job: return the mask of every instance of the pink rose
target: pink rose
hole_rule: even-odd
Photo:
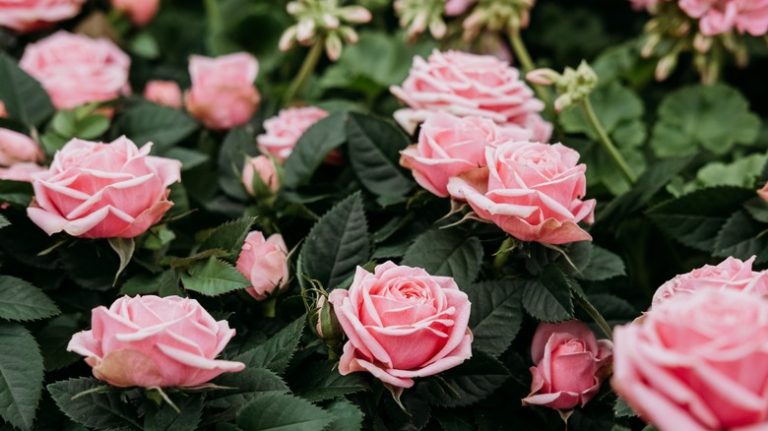
[[[402,127],[412,133],[418,124],[424,121],[430,111],[445,111],[458,116],[479,116],[488,118],[501,125],[518,125],[531,131],[535,140],[546,142],[551,137],[552,126],[541,118],[540,113],[544,108],[544,104],[533,96],[533,92],[520,77],[519,71],[496,57],[472,54],[455,51],[442,52],[435,50],[426,61],[418,56],[414,58],[410,74],[401,86],[391,86],[390,91],[410,108],[396,111],[395,118]]]
[[[272,160],[264,155],[247,159],[243,171],[242,180],[247,192],[252,196],[257,196],[259,191],[254,189],[254,183],[255,175],[257,175],[263,185],[271,192],[276,192],[280,186],[280,180],[275,166]]]
[[[748,293],[730,290],[703,289],[690,295],[676,296],[654,308],[641,319],[614,330],[614,372],[612,384],[617,393],[637,412],[661,431],[762,430],[768,428],[768,303]]]
[[[638,10],[650,10],[656,7],[662,0],[630,0],[633,9]]]
[[[761,189],[757,191],[757,193],[762,200],[768,202],[768,183],[766,183]]]
[[[599,390],[602,380],[606,376],[612,354],[612,343],[608,340],[597,340],[589,327],[580,321],[573,320],[561,323],[541,323],[536,330],[532,343],[532,356],[535,366],[530,368],[532,376],[531,393],[521,401],[527,405],[539,405],[561,410],[566,410],[585,405]]]
[[[134,297],[124,296],[118,299],[108,308],[101,306],[92,309],[92,329],[74,334],[66,349],[86,357],[85,361],[91,367],[95,377],[117,387],[191,387],[203,384],[225,372],[240,372],[246,367],[243,363],[215,359],[222,351],[235,334],[235,329],[230,329],[227,321],[217,321],[194,299],[171,296],[162,298],[154,295],[142,296]]]
[[[139,150],[134,143],[124,136],[109,144],[73,139],[57,152],[48,171],[34,175],[33,185],[36,196],[27,211],[29,218],[49,235],[63,231],[73,236],[91,238],[136,237],[158,222],[173,204],[168,200],[169,186],[180,180],[181,163],[177,160],[149,155],[151,144],[147,144]]]
[[[80,11],[85,0],[0,0],[0,27],[6,27],[22,33],[36,30],[47,27],[56,22],[68,19],[77,15]]]
[[[442,197],[448,197],[447,185],[449,178],[466,172],[474,168],[485,166],[485,148],[494,147],[505,141],[515,141],[528,140],[531,136],[530,132],[517,126],[500,127],[490,120],[479,117],[471,117],[459,118],[447,113],[437,112],[429,115],[421,128],[418,143],[410,146],[401,152],[400,164],[404,167],[412,170],[415,179],[423,187],[435,195]]]
[[[530,142],[509,142],[494,148],[486,148],[486,168],[475,169],[449,180],[448,191],[454,199],[466,201],[480,218],[494,223],[512,236],[522,241],[533,241],[549,244],[561,244],[592,239],[590,235],[577,225],[581,220],[591,224],[594,217],[595,200],[583,200],[586,190],[585,164],[578,164],[579,153],[560,144],[545,144]]]
[[[752,263],[756,260],[754,256],[744,262],[731,256],[716,266],[706,265],[685,274],[678,275],[665,283],[654,292],[653,305],[655,307],[675,296],[682,295],[689,295],[699,290],[708,289],[730,289],[751,292],[761,295],[768,295],[768,272],[756,272],[752,270]]]
[[[711,36],[729,32],[735,29],[740,33],[748,33],[753,36],[758,37],[765,35],[768,31],[768,0],[679,0],[679,7],[691,17],[699,20],[699,28],[704,35]]]
[[[359,266],[349,290],[337,289],[330,292],[329,301],[333,304],[335,313],[344,332],[349,339],[344,346],[338,370],[343,376],[353,372],[369,372],[386,384],[399,388],[408,388],[414,385],[413,378],[430,376],[454,367],[471,357],[472,334],[468,326],[471,305],[466,294],[460,291],[452,277],[431,276],[424,269],[396,265],[390,261],[376,267],[372,274]]]
[[[42,150],[36,142],[26,135],[7,129],[0,127],[0,166],[10,166],[20,162],[34,162],[42,159],[43,155]]]
[[[161,80],[154,80],[148,82],[144,90],[144,98],[159,105],[179,109],[182,107],[183,101],[182,91],[177,83],[173,81]]]
[[[0,180],[7,180],[27,182],[32,182],[33,174],[47,170],[48,169],[35,163],[25,162],[16,163],[7,168],[0,167]]]
[[[328,113],[320,108],[312,107],[303,107],[301,108],[289,108],[281,110],[277,116],[267,119],[264,123],[265,133],[257,137],[258,146],[262,153],[270,154],[279,161],[283,161],[287,159],[299,139],[307,129],[320,120],[326,117]]]
[[[287,248],[281,235],[275,233],[266,240],[262,232],[252,231],[246,237],[236,264],[237,270],[252,283],[247,292],[257,300],[264,300],[276,290],[286,288],[289,278]]]
[[[108,101],[128,92],[128,81],[130,58],[108,39],[92,39],[88,37],[60,31],[40,41],[27,45],[20,63],[21,68],[39,81],[48,93],[56,109],[69,109],[87,103]]]
[[[189,112],[207,127],[213,129],[227,129],[247,123],[256,111],[260,101],[260,95],[253,84],[258,74],[258,62],[253,56],[247,53],[242,52],[214,58],[199,56],[191,56],[189,66],[189,72],[191,76],[192,84],[186,95],[186,105]]]
[[[6,118],[8,115],[5,104],[1,101],[0,102],[0,118]]]
[[[158,11],[160,0],[111,0],[112,7],[127,14],[135,25],[139,26],[143,26],[149,23],[154,17]]]

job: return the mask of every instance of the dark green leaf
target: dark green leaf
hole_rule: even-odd
[[[614,414],[617,418],[628,417],[633,417],[637,416],[637,415],[622,398],[617,398],[614,404],[614,409],[613,407]]]
[[[222,144],[218,159],[219,185],[224,192],[231,196],[241,200],[246,200],[248,197],[244,188],[241,177],[242,171],[247,158],[254,156],[258,153],[256,145],[254,145],[254,137],[247,131],[243,128],[234,128],[226,136]]]
[[[9,423],[23,430],[33,430],[35,414],[42,391],[43,375],[43,360],[36,342],[27,329],[20,325],[9,323],[2,323],[0,327],[0,416]]]
[[[48,391],[60,409],[72,420],[88,427],[101,430],[114,429],[142,429],[128,404],[122,401],[118,392],[110,388],[107,384],[91,378],[79,378],[52,383],[47,386]]]
[[[212,249],[219,249],[224,250],[235,256],[239,253],[246,237],[255,221],[255,217],[243,217],[239,219],[227,222],[209,231],[205,236],[199,248],[200,251]]]
[[[467,294],[472,305],[472,310],[469,323],[473,333],[473,349],[485,352],[492,356],[497,357],[507,349],[519,331],[523,316],[521,301],[523,285],[507,280],[498,280],[479,283],[471,285],[464,289]]]
[[[528,281],[525,286],[522,297],[522,303],[526,310],[534,317],[540,320],[550,322],[564,321],[573,317],[574,309],[571,294],[571,286],[563,273],[554,266],[550,266],[541,275],[538,279]]]
[[[8,180],[0,180],[0,202],[4,202],[26,207],[30,202],[32,198],[33,192],[31,184],[27,182],[14,181]]]
[[[245,363],[247,368],[253,367],[268,368],[280,374],[286,369],[299,343],[305,324],[306,316],[301,316],[262,344],[235,357],[234,360]]]
[[[244,430],[253,431],[314,431],[321,430],[331,423],[333,416],[327,412],[303,399],[288,394],[276,393],[266,393],[258,395],[241,410],[237,418],[237,425]]]
[[[208,161],[208,155],[198,151],[180,147],[173,147],[163,153],[163,156],[181,161],[182,163],[182,170],[184,171],[192,169],[201,165]]]
[[[483,250],[480,241],[477,237],[467,235],[457,230],[440,229],[427,232],[418,237],[414,243],[409,247],[401,264],[423,268],[432,275],[453,276],[460,288],[470,285],[475,280],[480,270],[483,256]]]
[[[21,279],[9,276],[4,276],[0,275],[0,318],[19,321],[27,321],[48,318],[61,313],[55,303],[48,298],[43,291],[31,284]]]
[[[746,212],[742,210],[736,212],[730,216],[717,234],[714,246],[714,255],[722,257],[728,257],[732,256],[745,260],[753,256],[757,256],[758,263],[768,260],[768,226],[756,221]]]
[[[626,275],[624,263],[619,256],[607,250],[597,246],[593,246],[588,260],[584,266],[579,267],[579,272],[575,275],[580,279],[592,281],[600,281],[619,276]]]
[[[362,428],[362,424],[364,417],[363,413],[355,404],[343,399],[339,399],[327,406],[327,410],[332,414],[333,420],[331,424],[325,431],[360,431]]]
[[[199,263],[195,264],[190,268],[189,273],[182,275],[182,284],[185,289],[195,291],[207,296],[216,296],[233,291],[245,289],[250,286],[250,282],[230,264],[212,256],[204,263]]]
[[[344,376],[339,373],[337,362],[321,361],[303,365],[294,373],[292,386],[297,395],[314,402],[321,401],[363,391],[368,389],[365,379],[361,373],[354,373]]]
[[[0,98],[3,102],[11,118],[15,118],[29,126],[37,126],[53,114],[54,108],[47,94],[38,81],[31,77],[18,66],[15,60],[5,54],[0,53]]]
[[[424,394],[423,398],[432,404],[442,407],[457,407],[471,405],[489,396],[509,378],[509,373],[502,363],[492,357],[481,352],[474,352],[473,357],[462,364],[437,376],[418,383],[416,390]]]
[[[0,215],[0,229],[11,225],[10,221],[4,216],[2,215]]]
[[[144,418],[144,431],[188,431],[197,429],[199,423],[202,415],[204,396],[196,394],[195,395],[182,397],[173,397],[173,401],[180,411],[179,413],[165,403],[155,409],[149,410]]]
[[[187,137],[198,128],[198,124],[182,111],[149,103],[140,103],[126,110],[120,119],[118,125],[121,131],[138,145],[150,142],[155,143],[154,151],[160,153]]]
[[[108,242],[110,246],[116,253],[120,261],[118,269],[115,274],[113,284],[116,284],[118,278],[130,262],[135,250],[135,242],[133,238],[109,238]]]
[[[312,175],[331,151],[346,142],[346,123],[348,119],[348,113],[334,113],[312,125],[302,136],[298,141],[291,154],[285,162],[283,185],[289,188],[295,188],[308,182]]]
[[[46,371],[53,371],[62,368],[82,359],[82,357],[66,350],[69,342],[74,334],[82,329],[80,325],[80,316],[78,312],[73,314],[65,314],[52,319],[45,324],[35,335],[40,345],[44,346],[42,352]]]
[[[167,296],[163,292],[179,292],[178,276],[174,270],[167,270],[157,274],[139,274],[125,281],[119,292],[124,295],[132,295],[158,294],[161,296]]]

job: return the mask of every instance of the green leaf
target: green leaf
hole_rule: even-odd
[[[431,274],[453,277],[460,288],[466,287],[476,279],[481,267],[483,255],[482,245],[477,237],[467,235],[457,230],[437,229],[425,233],[418,237],[414,243],[408,248],[401,264],[410,266],[421,267]]]
[[[95,139],[101,136],[109,129],[111,121],[108,117],[98,114],[90,115],[82,119],[79,119],[76,124],[76,130],[74,136],[81,139]]]
[[[590,281],[600,281],[609,279],[615,277],[626,275],[625,266],[621,258],[617,255],[603,248],[592,245],[589,259],[584,265],[579,267],[579,271],[576,275],[577,278]]]
[[[621,398],[617,398],[614,404],[613,410],[615,417],[619,418],[630,417],[636,417],[637,415],[625,401]]]
[[[226,373],[219,377],[214,383],[230,388],[236,388],[237,394],[230,390],[210,393],[207,407],[221,409],[225,410],[224,417],[234,417],[238,411],[258,394],[266,392],[278,392],[287,393],[291,391],[283,380],[276,374],[270,370],[263,368],[248,368],[238,373]]]
[[[668,93],[659,106],[658,111],[658,120],[654,127],[651,146],[658,157],[670,157],[694,154],[702,147],[716,154],[724,154],[731,150],[735,144],[751,144],[756,140],[760,125],[760,119],[749,111],[748,101],[738,90],[722,84],[690,86]]]
[[[306,320],[306,316],[301,316],[262,344],[235,357],[233,360],[245,363],[247,367],[267,368],[280,374],[286,369],[300,341]]]
[[[41,396],[43,377],[43,360],[36,342],[28,330],[19,324],[3,323],[0,327],[0,416],[9,423],[23,430],[33,430],[36,409]]]
[[[400,151],[408,145],[408,139],[398,128],[386,121],[365,114],[350,113],[347,125],[347,136],[350,160],[353,168],[366,189],[379,196],[404,196],[413,187],[413,183],[399,166]]]
[[[363,413],[355,404],[343,399],[339,399],[327,406],[327,410],[332,414],[333,420],[331,424],[325,431],[358,431],[362,429],[362,424],[364,417]]]
[[[239,219],[229,221],[211,230],[206,234],[199,247],[199,251],[214,249],[219,249],[227,251],[230,255],[235,256],[239,254],[245,239],[255,221],[255,217],[250,217],[246,216]]]
[[[523,318],[523,313],[521,304],[522,286],[509,280],[499,280],[497,281],[488,281],[471,285],[464,289],[467,294],[472,305],[469,324],[473,334],[473,349],[485,352],[492,356],[497,357],[507,349],[519,331]]]
[[[121,295],[136,295],[157,294],[160,296],[167,296],[170,294],[176,294],[180,293],[178,280],[178,276],[174,270],[167,270],[157,274],[139,274],[125,281],[120,290]]]
[[[334,113],[312,125],[302,136],[300,137],[284,165],[284,172],[283,185],[291,189],[307,183],[329,153],[346,142],[346,125],[348,118],[348,113]]]
[[[338,372],[338,363],[327,361],[319,361],[317,362],[311,362],[301,366],[292,377],[292,386],[296,394],[310,401],[322,401],[367,390],[368,386],[365,379],[361,373],[354,373],[343,376]]]
[[[207,296],[215,296],[234,291],[244,289],[250,286],[250,282],[230,264],[212,256],[204,263],[200,263],[194,264],[190,269],[188,274],[182,274],[182,283],[185,289],[194,291]]]
[[[235,198],[242,200],[246,200],[249,198],[243,186],[241,176],[244,165],[247,158],[254,156],[258,153],[253,136],[243,128],[233,128],[226,136],[222,144],[217,161],[219,174],[218,179],[220,188],[227,194]]]
[[[119,276],[124,270],[130,262],[135,250],[135,242],[133,238],[116,238],[109,238],[108,242],[110,246],[116,253],[120,261],[118,269],[115,274],[113,284],[115,285]]]
[[[611,134],[625,121],[641,118],[644,111],[642,100],[632,91],[616,82],[612,82],[595,89],[589,96],[596,114],[608,133]],[[596,141],[598,137],[583,111],[575,108],[560,113],[559,119],[565,130],[570,133],[585,133]]]
[[[78,378],[52,383],[47,386],[48,391],[60,410],[64,412],[70,419],[87,427],[101,430],[114,429],[142,429],[128,404],[122,401],[119,392],[112,389],[107,384],[91,378]]]
[[[0,202],[6,202],[8,203],[26,207],[31,201],[33,193],[32,184],[25,182],[6,180],[0,180]]]
[[[731,215],[717,234],[714,246],[714,256],[727,257],[731,256],[745,260],[753,256],[757,256],[757,263],[765,262],[768,258],[768,226],[754,220],[747,212],[743,211],[738,211]]]
[[[197,429],[202,415],[204,396],[196,394],[191,396],[179,397],[173,398],[174,403],[179,409],[181,413],[177,413],[172,407],[165,403],[158,407],[149,410],[144,418],[144,431],[188,431]]]
[[[442,407],[458,407],[471,405],[489,396],[509,378],[509,372],[498,360],[482,352],[473,352],[473,356],[462,364],[439,375],[418,383],[417,389],[430,404]]]
[[[3,102],[10,117],[18,120],[28,126],[37,126],[53,114],[54,108],[47,94],[38,81],[33,78],[21,69],[11,57],[4,53],[0,53],[0,98]]]
[[[60,369],[82,359],[80,356],[66,350],[69,342],[74,334],[82,329],[80,325],[80,313],[66,314],[54,318],[48,321],[42,328],[37,331],[35,335],[40,345],[45,346],[42,351],[45,368],[48,372]]]
[[[186,171],[192,169],[201,165],[208,161],[208,155],[204,153],[182,147],[173,147],[164,152],[161,156],[179,160],[182,164],[182,171]]]
[[[333,416],[324,410],[307,401],[289,394],[275,393],[266,393],[258,395],[241,410],[237,418],[237,425],[244,430],[253,431],[315,431],[323,429],[332,422]]]
[[[361,194],[355,193],[337,204],[318,221],[309,233],[302,248],[301,254],[304,258],[300,269],[303,274],[318,281],[328,290],[335,288],[342,282],[354,274],[356,266],[364,264],[370,256],[370,241]]]
[[[10,221],[4,216],[2,215],[0,215],[0,229],[11,225]]]
[[[160,153],[181,141],[192,133],[198,128],[198,124],[191,118],[180,110],[148,103],[140,103],[127,109],[118,122],[118,127],[125,135],[130,137],[138,146],[148,142],[153,142],[155,146],[153,151]]]
[[[540,275],[538,279],[528,281],[525,286],[522,296],[522,303],[525,308],[531,315],[539,320],[549,322],[555,322],[567,320],[574,317],[574,311],[570,285],[563,273],[554,266],[550,266]]]
[[[647,212],[649,216],[663,232],[685,245],[703,251],[711,251],[714,247],[717,234],[733,212],[740,208],[743,203],[754,196],[754,190],[727,186],[721,186],[699,190],[675,199],[670,200],[654,207]]]
[[[0,318],[9,320],[22,321],[28,321],[48,318],[61,313],[55,303],[48,298],[43,291],[26,281],[15,277],[0,275]]]

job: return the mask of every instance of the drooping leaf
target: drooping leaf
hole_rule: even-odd
[[[315,431],[323,429],[332,422],[333,418],[331,414],[307,401],[289,394],[277,393],[265,393],[258,395],[239,412],[237,419],[237,425],[244,430],[253,431],[273,431],[277,430],[292,431]]]
[[[0,275],[0,318],[18,321],[25,321],[42,319],[54,316],[60,313],[59,309],[53,301],[41,290],[25,280],[10,276]]]
[[[191,290],[207,296],[216,296],[233,291],[245,289],[250,286],[250,282],[230,264],[212,256],[207,261],[194,264],[190,269],[188,274],[183,274],[181,278],[183,287],[188,290]]]
[[[11,118],[17,119],[28,126],[37,126],[53,114],[54,108],[48,95],[39,82],[22,70],[10,56],[0,52],[0,98],[3,102]]]
[[[301,136],[284,165],[284,171],[283,186],[290,188],[295,188],[308,182],[312,175],[331,151],[346,142],[346,125],[348,118],[348,113],[334,113],[312,125],[302,136]]]
[[[115,252],[119,259],[119,267],[115,274],[113,284],[116,284],[118,278],[130,262],[135,250],[135,242],[133,238],[109,238],[108,242],[110,246]]]
[[[78,378],[52,383],[47,386],[48,391],[57,405],[70,419],[87,427],[102,430],[117,429],[138,430],[142,429],[135,414],[127,403],[122,400],[119,393],[104,383],[91,378]]]
[[[42,391],[43,375],[43,360],[37,343],[28,330],[19,324],[9,323],[2,323],[0,327],[0,415],[7,422],[24,431],[30,431],[34,429],[35,414]]]
[[[262,344],[235,357],[234,360],[245,363],[247,367],[254,367],[267,368],[272,370],[279,374],[283,372],[287,367],[298,345],[305,325],[306,317],[301,316]]]
[[[473,349],[485,352],[492,356],[497,357],[507,349],[519,331],[523,318],[523,313],[521,301],[523,285],[509,280],[499,280],[473,284],[463,289],[468,294],[472,307],[469,323],[473,333]]]
[[[416,240],[407,250],[401,264],[423,268],[432,275],[453,276],[460,288],[467,286],[475,280],[480,270],[483,256],[483,250],[480,241],[477,237],[465,235],[461,231],[446,229],[430,230],[420,236]]]

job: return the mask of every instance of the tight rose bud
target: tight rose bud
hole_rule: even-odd
[[[25,182],[32,182],[34,174],[48,170],[45,167],[37,165],[36,163],[23,162],[21,163],[16,163],[8,168],[0,168],[0,179]]]
[[[7,129],[0,127],[0,166],[11,166],[17,163],[24,162],[33,162],[42,159],[42,151],[38,144],[29,137],[23,134]]]
[[[56,22],[61,21],[74,17],[80,12],[85,0],[0,0],[0,27],[5,27],[21,33],[29,32],[48,27]]]
[[[160,220],[173,205],[168,199],[170,185],[180,180],[181,163],[177,160],[149,155],[152,144],[146,144],[140,149],[129,139],[122,137],[109,144],[73,139],[57,152],[48,171],[36,174],[33,183],[35,197],[27,210],[28,217],[49,235],[63,231],[73,236],[89,238],[135,237],[143,233]]]
[[[641,319],[614,329],[614,372],[612,380],[613,388],[640,416],[661,431],[759,430],[768,428],[768,309],[768,302],[758,299],[751,293],[731,290],[705,289],[690,294],[676,296],[655,307]]]
[[[144,98],[159,105],[179,109],[182,107],[183,103],[182,91],[177,83],[173,81],[159,80],[154,80],[147,83],[144,92]]]
[[[92,39],[88,37],[60,31],[53,35],[27,46],[20,61],[20,67],[40,82],[48,94],[57,109],[70,109],[86,103],[109,101],[129,92],[128,81],[130,58],[113,43],[106,39]]]
[[[343,333],[338,320],[335,314],[333,305],[329,302],[324,294],[319,296],[316,304],[315,315],[315,322],[314,329],[318,337],[326,341],[331,346],[335,346],[341,338]]]
[[[226,321],[216,321],[196,300],[174,296],[164,297],[138,295],[134,297],[122,296],[108,308],[102,306],[92,309],[92,330],[75,333],[66,349],[86,357],[85,361],[91,367],[95,377],[117,387],[191,387],[201,385],[226,372],[240,372],[246,367],[243,363],[215,359],[222,351],[235,334]]]
[[[255,157],[249,158],[245,163],[242,176],[242,181],[248,193],[252,196],[259,197],[270,196],[280,188],[280,180],[275,166],[272,160],[264,155]]]
[[[207,127],[213,129],[228,129],[247,123],[256,111],[260,101],[260,95],[254,86],[254,82],[258,74],[258,63],[255,57],[243,52],[213,58],[198,56],[191,56],[189,67],[192,84],[186,95],[186,106],[191,115],[198,119]]]
[[[532,376],[531,393],[521,401],[526,405],[539,405],[561,410],[566,410],[585,405],[599,390],[606,369],[610,364],[612,349],[611,341],[605,340],[597,340],[589,327],[580,321],[573,320],[557,324],[545,323],[540,324],[535,332],[532,344],[532,356],[536,366],[530,368]]]
[[[468,326],[471,305],[466,294],[460,291],[452,277],[431,276],[424,269],[396,265],[390,261],[376,267],[372,274],[359,266],[349,289],[336,289],[331,291],[329,298],[343,331],[349,339],[344,346],[339,365],[339,372],[343,375],[355,372],[368,372],[386,384],[396,388],[408,388],[414,385],[413,378],[430,376],[454,367],[460,364],[471,356],[472,334]]]
[[[112,0],[112,7],[127,14],[133,23],[138,26],[143,26],[149,23],[155,16],[159,8],[160,0]]]
[[[267,119],[264,123],[265,133],[257,136],[257,141],[259,148],[262,153],[269,154],[277,160],[281,162],[288,158],[299,139],[307,129],[320,120],[326,117],[328,113],[320,108],[312,107],[303,107],[299,108],[289,108],[281,110],[277,116]]]
[[[278,290],[287,286],[289,278],[287,248],[281,235],[275,234],[266,239],[261,231],[251,231],[246,238],[236,264],[237,270],[250,281],[251,285],[246,291],[257,300],[263,300]]]
[[[579,153],[560,144],[546,144],[530,142],[509,142],[494,148],[486,148],[486,167],[474,169],[450,179],[447,188],[453,199],[467,202],[479,218],[492,222],[518,240],[531,241],[547,244],[562,244],[579,241],[590,240],[591,236],[577,224],[583,221],[591,224],[594,217],[595,200],[583,200],[586,190],[586,166],[578,163]]]

